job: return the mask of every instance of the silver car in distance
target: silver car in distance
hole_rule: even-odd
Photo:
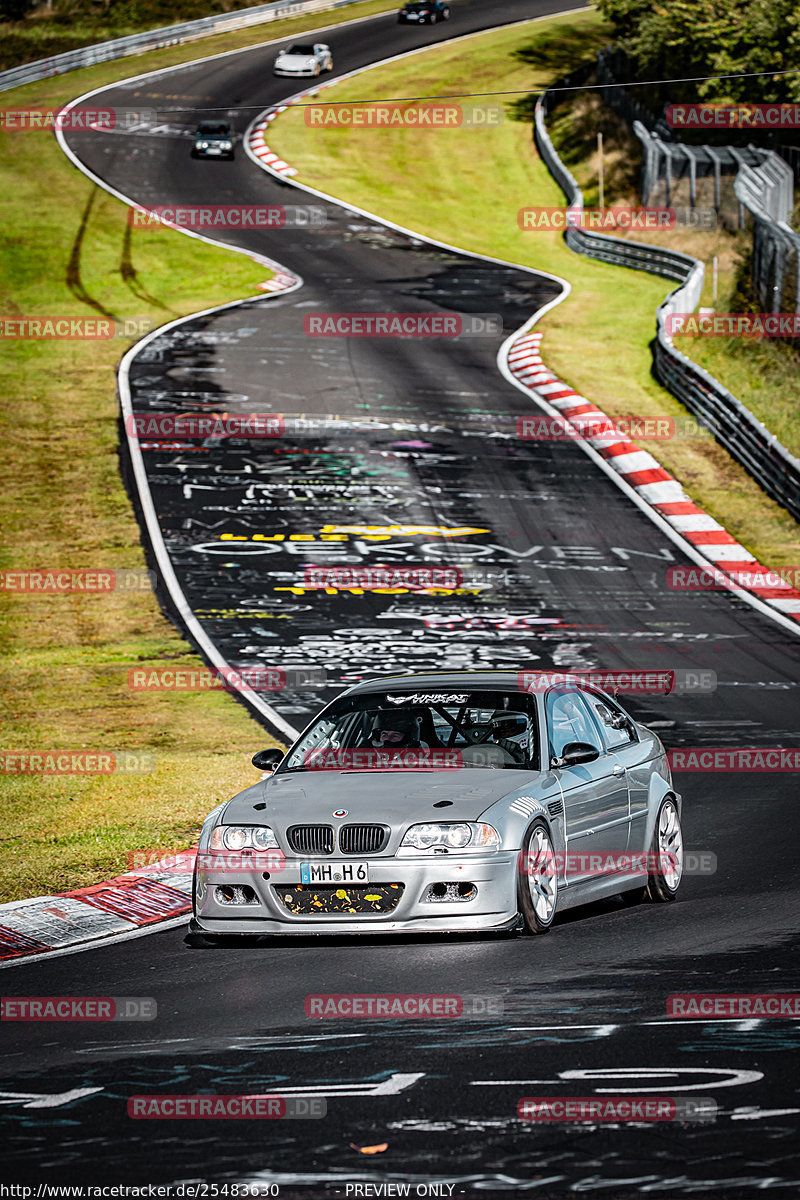
[[[359,684],[340,695],[317,716],[287,753],[266,749],[252,761],[269,775],[212,811],[203,825],[195,873],[192,931],[208,936],[504,931],[547,932],[558,912],[617,893],[629,900],[673,901],[682,875],[681,798],[674,789],[664,747],[652,731],[635,721],[605,692],[561,676],[554,685],[499,671],[393,676]]]
[[[280,76],[309,76],[316,77],[323,71],[333,71],[332,53],[328,44],[318,43],[294,43],[277,55],[273,65],[273,74]]]

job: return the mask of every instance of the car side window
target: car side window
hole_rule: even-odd
[[[552,692],[548,695],[546,708],[548,732],[551,756],[560,756],[565,746],[571,742],[583,742],[596,748],[602,754],[607,751],[598,726],[593,718],[583,695],[575,690],[565,692]]]
[[[599,722],[606,747],[610,750],[617,749],[631,744],[634,740],[632,725],[629,719],[623,712],[610,704],[603,698],[597,695],[591,695],[589,699],[590,706]]]

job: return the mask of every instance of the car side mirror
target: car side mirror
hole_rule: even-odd
[[[573,767],[594,761],[601,755],[597,748],[587,743],[573,742],[567,744],[563,749],[560,757],[552,757],[550,764],[551,768]]]
[[[258,769],[264,771],[273,772],[284,757],[284,752],[274,748],[270,748],[261,751],[255,754],[252,759],[252,764]]]

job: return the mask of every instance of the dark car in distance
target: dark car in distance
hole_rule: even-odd
[[[398,22],[413,24],[431,24],[448,19],[450,15],[449,5],[442,0],[411,0],[398,12]]]
[[[200,158],[234,158],[234,136],[229,123],[220,121],[201,121],[195,134],[191,157]]]

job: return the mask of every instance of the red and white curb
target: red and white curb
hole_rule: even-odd
[[[597,437],[584,432],[580,439],[590,444],[606,462],[639,496],[708,561],[711,568],[730,579],[732,588],[746,591],[800,624],[800,591],[778,578],[775,572],[762,564],[721,525],[692,501],[678,481],[648,452],[643,450],[620,431],[615,432],[612,419],[545,367],[540,352],[543,333],[523,333],[512,343],[507,354],[509,369],[516,379],[547,404],[556,409],[564,420],[578,433],[581,427],[571,423],[571,417],[596,418],[605,431]],[[742,585],[732,573],[745,572],[749,577],[763,575],[768,582]]]
[[[280,176],[291,177],[297,175],[298,170],[288,164],[276,153],[271,149],[266,140],[268,129],[273,121],[290,107],[310,99],[320,91],[341,82],[347,76],[338,76],[337,78],[319,83],[305,92],[296,94],[288,98],[280,105],[267,111],[247,130],[244,140],[246,150],[262,164]]]
[[[150,867],[121,875],[103,883],[61,894],[11,902],[0,906],[0,962],[66,949],[114,935],[118,936],[163,921],[188,915],[191,909],[192,873],[162,869],[174,860],[167,859]],[[182,853],[188,857],[197,852],[196,848]]]
[[[263,163],[279,174],[289,176],[297,175],[297,170],[281,159],[269,146],[266,142],[266,133],[271,122],[282,112],[286,110],[287,105],[282,105],[269,113],[256,125],[247,132],[247,144],[254,155]]]

